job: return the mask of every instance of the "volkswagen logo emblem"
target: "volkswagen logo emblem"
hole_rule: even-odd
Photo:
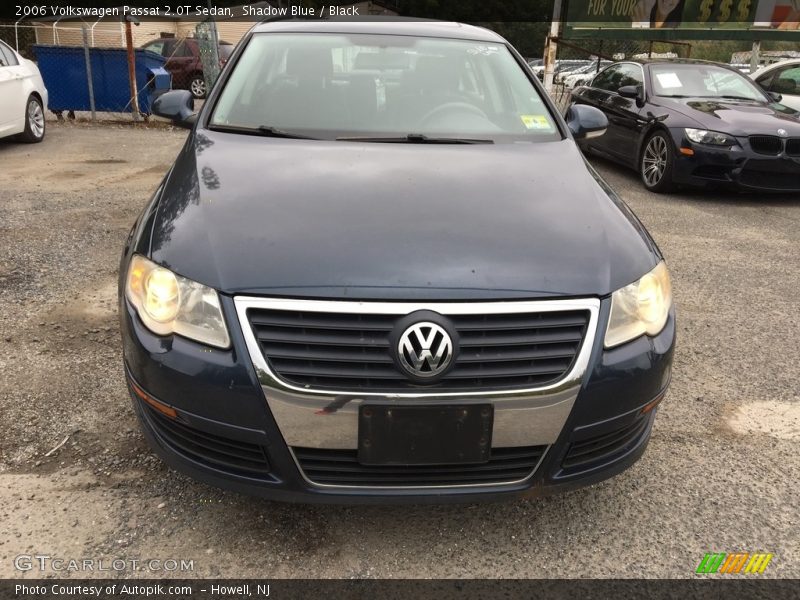
[[[454,352],[453,340],[447,330],[437,323],[430,321],[421,321],[413,324],[406,328],[400,336],[396,351],[399,364],[406,373],[413,378],[417,378],[430,380],[445,372],[452,363]]]
[[[788,136],[788,132],[785,129],[781,128],[777,130],[778,135],[784,137]]]

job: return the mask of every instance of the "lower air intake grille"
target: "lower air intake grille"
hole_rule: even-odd
[[[499,448],[492,449],[490,460],[486,463],[474,465],[389,466],[367,466],[359,464],[356,450],[332,450],[293,448],[294,453],[307,478],[315,483],[342,486],[387,487],[395,486],[406,487],[477,485],[501,484],[525,479],[532,474],[545,452],[546,446]]]
[[[258,478],[270,478],[270,466],[261,446],[224,437],[199,430],[177,420],[165,416],[145,404],[141,404],[143,413],[147,423],[161,441],[170,447],[173,451],[201,464],[229,473]]]
[[[625,454],[632,448],[637,445],[647,429],[649,420],[647,416],[643,416],[621,428],[584,440],[572,443],[562,464],[563,469],[570,471],[581,471],[611,462]]]
[[[295,385],[324,390],[400,391],[409,389],[420,390],[395,365],[391,356],[389,336],[395,325],[404,315],[316,312],[268,309],[248,309],[247,314],[255,336],[272,370],[283,379]],[[467,391],[498,390],[540,386],[557,380],[567,373],[574,361],[586,332],[590,316],[588,310],[565,310],[567,311],[500,314],[453,315],[448,317],[457,331],[460,351],[453,368],[438,383],[424,386],[425,390]]]
[[[740,174],[740,182],[745,185],[776,190],[800,190],[800,166],[788,160],[782,160],[750,159]]]

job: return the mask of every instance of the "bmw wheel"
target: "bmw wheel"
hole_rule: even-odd
[[[664,132],[658,130],[648,138],[641,154],[640,165],[640,175],[645,186],[648,190],[658,193],[669,192],[673,187],[673,170],[674,152],[672,148],[672,142]]]
[[[206,95],[206,83],[204,78],[202,74],[197,74],[192,77],[189,88],[195,99],[204,99]]]
[[[25,142],[32,143],[36,143],[40,142],[44,139],[45,131],[45,121],[44,110],[41,102],[35,95],[29,96],[26,104],[25,125],[24,132],[20,135],[20,139]]]

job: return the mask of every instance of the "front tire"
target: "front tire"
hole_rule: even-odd
[[[639,171],[643,183],[648,190],[657,193],[665,193],[671,191],[674,187],[673,179],[674,159],[674,151],[672,143],[667,134],[661,131],[657,131],[650,136],[645,143],[639,160]]]
[[[206,84],[205,80],[202,74],[196,74],[190,79],[189,89],[195,99],[204,99],[207,93]]]
[[[25,126],[25,130],[20,136],[20,140],[27,143],[39,143],[44,139],[46,128],[44,112],[42,102],[34,95],[30,95],[26,103]]]

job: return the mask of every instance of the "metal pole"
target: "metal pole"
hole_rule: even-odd
[[[751,55],[750,68],[750,72],[753,73],[758,69],[760,61],[760,40],[755,40],[757,41],[753,41]]]
[[[133,40],[131,22],[126,20],[125,25],[125,31],[128,63],[129,81],[131,96],[131,103],[133,118],[134,121],[140,121],[140,116],[138,98],[138,94],[135,71],[135,56],[133,44]]]
[[[94,91],[93,84],[93,77],[88,40],[87,28],[83,25],[82,30],[84,54],[87,76],[87,80],[90,106],[91,112],[91,118],[93,122],[96,121],[96,112]]]
[[[551,25],[546,44],[544,60],[544,87],[548,93],[552,93],[553,89],[554,70],[557,52],[557,45],[556,41],[559,37],[561,25],[561,16],[562,0],[555,0]]]

